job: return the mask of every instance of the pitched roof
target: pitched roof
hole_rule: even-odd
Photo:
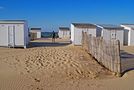
[[[113,29],[116,30],[123,30],[124,28],[120,26],[116,25],[108,24],[99,24],[101,25],[97,25],[103,27],[104,29],[113,30]]]
[[[96,28],[96,25],[88,23],[72,23],[75,27],[80,28]]]
[[[59,27],[59,30],[65,30],[69,31],[71,29],[67,27]]]

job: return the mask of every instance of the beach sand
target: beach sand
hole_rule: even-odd
[[[122,77],[120,78],[113,75],[114,74],[101,66],[89,55],[79,46],[74,46],[69,44],[69,41],[60,39],[56,40],[56,43],[50,43],[51,39],[41,39],[43,40],[38,40],[34,41],[31,43],[31,47],[27,49],[15,48],[0,48],[0,90],[134,90],[134,85],[133,87],[134,79],[134,71],[131,71],[127,73]]]

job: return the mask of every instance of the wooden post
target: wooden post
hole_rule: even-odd
[[[82,30],[82,39],[81,44],[82,42],[82,49],[84,45],[84,34]]]
[[[99,58],[101,63],[102,63],[103,57],[103,47],[102,42],[103,44],[103,38],[101,36],[99,44]]]
[[[121,64],[120,51],[120,41],[118,40],[116,41],[116,45],[117,55],[116,53],[117,59],[117,67],[118,65],[117,70],[117,75],[120,76],[121,74]]]
[[[114,51],[113,47],[114,49],[113,45],[113,41],[112,40],[110,45],[111,51],[110,50],[111,54],[111,59],[110,57],[111,65],[111,71],[114,71],[114,58],[113,60],[114,56]]]

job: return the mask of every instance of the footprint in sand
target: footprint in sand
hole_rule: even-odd
[[[82,75],[83,73],[84,72],[79,69],[74,70],[79,74]]]
[[[39,83],[40,81],[40,79],[34,78],[34,81]]]
[[[20,61],[16,56],[15,60],[18,62],[20,62]]]
[[[38,86],[37,90],[43,90],[43,88],[39,88]]]
[[[53,66],[55,65],[51,66],[52,70],[55,66]]]
[[[55,66],[57,63],[58,62],[54,62]]]
[[[50,64],[50,62],[45,62],[48,64]]]
[[[59,66],[61,66],[63,65],[63,62],[61,63],[56,64]]]

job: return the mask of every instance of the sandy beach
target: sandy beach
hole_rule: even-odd
[[[36,40],[31,43],[31,47],[26,49],[16,48],[0,48],[0,90],[134,90],[134,85],[133,87],[134,79],[134,71],[131,71],[124,74],[121,78],[114,76],[114,73],[111,72],[106,69],[100,65],[88,54],[79,46],[74,46],[70,44],[68,40],[57,39],[55,43],[51,43],[51,39],[44,39],[40,40]]]

